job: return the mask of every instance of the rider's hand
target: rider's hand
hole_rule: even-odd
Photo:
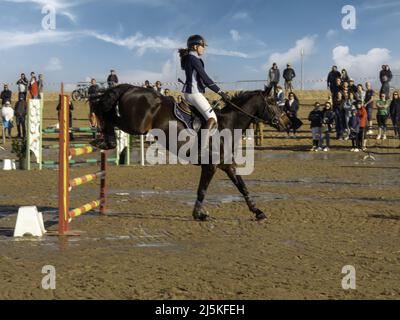
[[[220,92],[219,93],[219,94],[224,102],[226,102],[230,101],[231,97],[230,98],[229,94],[226,93],[222,91]]]

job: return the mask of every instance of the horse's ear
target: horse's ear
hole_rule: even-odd
[[[270,96],[272,88],[272,87],[269,83],[268,87],[267,85],[265,85],[263,94],[265,94],[263,95],[267,98]]]

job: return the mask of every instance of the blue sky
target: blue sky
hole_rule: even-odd
[[[111,68],[116,69],[121,79],[126,82],[150,80],[175,81],[181,74],[177,65],[176,48],[184,44],[189,35],[199,33],[205,36],[209,43],[208,51],[205,57],[208,73],[218,81],[259,80],[266,78],[266,67],[275,60],[282,70],[287,62],[291,62],[300,75],[300,49],[306,50],[305,75],[306,80],[325,78],[332,64],[349,69],[353,78],[376,77],[381,64],[390,64],[393,70],[400,70],[400,43],[397,32],[400,26],[400,1],[387,0],[383,1],[362,0],[356,1],[317,1],[313,0],[297,1],[237,0],[205,0],[201,1],[183,0],[84,0],[80,1],[48,0],[0,0],[0,19],[2,26],[0,33],[0,82],[14,83],[21,72],[28,73],[33,70],[45,74],[46,82],[55,83],[63,82],[72,83],[94,77],[103,81]],[[342,7],[349,4],[356,8],[357,30],[347,31],[341,27]],[[56,10],[56,29],[48,31],[42,29],[42,7],[51,4]],[[323,84],[309,82],[306,87],[317,88]]]

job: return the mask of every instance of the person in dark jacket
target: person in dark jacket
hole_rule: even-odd
[[[293,90],[293,80],[296,76],[296,74],[294,70],[289,63],[288,65],[287,63],[287,68],[285,69],[283,73],[283,77],[285,81],[285,91],[288,92],[292,92]]]
[[[350,78],[346,69],[343,69],[341,73],[341,78],[342,82],[349,82],[350,80]]]
[[[360,119],[357,110],[353,110],[349,121],[350,131],[350,138],[352,141],[352,147],[351,152],[360,152],[357,145],[357,137],[359,133],[360,127]]]
[[[185,71],[186,79],[183,89],[185,100],[194,106],[203,116],[207,123],[204,129],[209,130],[217,128],[217,117],[210,104],[204,95],[206,87],[208,88],[221,96],[224,101],[229,101],[230,99],[229,95],[222,91],[219,87],[208,75],[205,70],[205,65],[201,57],[205,53],[206,43],[205,39],[200,35],[193,35],[188,38],[187,43],[187,48],[179,50],[181,61],[181,68]]]
[[[2,101],[2,105],[5,105],[6,101],[13,102],[11,101],[12,97],[12,93],[9,89],[7,84],[4,84],[4,89],[1,93],[0,97]]]
[[[111,70],[110,73],[110,74],[107,79],[107,83],[109,88],[111,88],[117,86],[119,82],[118,76],[116,75],[115,70]]]
[[[355,86],[355,82],[354,79],[350,79],[349,84],[349,94],[352,93],[355,95],[356,94],[358,89],[356,85]]]
[[[27,103],[23,95],[19,94],[19,99],[15,106],[15,113],[17,130],[18,134],[17,138],[21,138],[25,139],[26,135],[26,128],[25,123],[27,111]]]
[[[336,116],[334,110],[333,112],[332,106],[330,102],[327,102],[323,110],[322,133],[323,136],[322,143],[324,139],[325,141],[324,148],[323,150],[327,153],[330,149],[330,135],[333,130],[334,125]]]
[[[322,131],[323,113],[320,109],[320,105],[317,101],[317,103],[315,103],[314,108],[309,115],[308,120],[310,121],[310,125],[312,133],[313,145],[311,151],[322,151]]]
[[[382,85],[380,93],[382,94],[383,92],[386,96],[386,99],[389,100],[390,98],[390,83],[393,77],[393,75],[388,65],[383,65],[379,76]]]
[[[343,88],[342,83],[340,78],[337,78],[335,82],[332,86],[331,92],[332,94],[332,98],[335,99],[338,95],[338,94],[343,92]]]
[[[285,106],[284,104],[283,110],[287,115],[291,121],[292,124],[296,122],[297,120],[297,116],[299,109],[299,101],[295,94],[293,92],[289,93],[289,97],[285,102]],[[296,133],[297,129],[295,128],[291,128],[293,129],[289,129],[288,134],[289,138],[291,133],[290,131],[293,130],[293,138],[296,138]]]
[[[343,140],[344,138],[345,123],[344,102],[343,94],[340,91],[339,93],[335,99],[333,99],[333,110],[335,114],[336,132],[336,136],[337,140]]]
[[[395,133],[395,137],[399,138],[400,140],[400,98],[399,93],[400,92],[396,91],[393,94],[393,98],[390,105],[390,114],[392,121]]]
[[[336,83],[336,79],[341,78],[341,73],[338,71],[337,66],[333,66],[332,69],[328,75],[327,80],[327,85],[329,90],[331,91],[333,97],[333,88],[334,88]]]

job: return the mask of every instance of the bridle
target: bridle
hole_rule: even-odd
[[[272,106],[270,106],[266,97],[260,92],[259,94],[261,95],[265,103],[264,107],[262,111],[262,117],[267,116],[265,115],[272,116],[270,123],[273,125],[278,125],[283,117],[286,115],[283,111],[279,116],[274,111]],[[232,105],[231,106],[236,110],[252,119],[253,119],[256,124],[261,123],[269,123],[269,122],[259,117],[252,115],[241,108],[239,107],[231,101],[230,100],[225,103]]]

